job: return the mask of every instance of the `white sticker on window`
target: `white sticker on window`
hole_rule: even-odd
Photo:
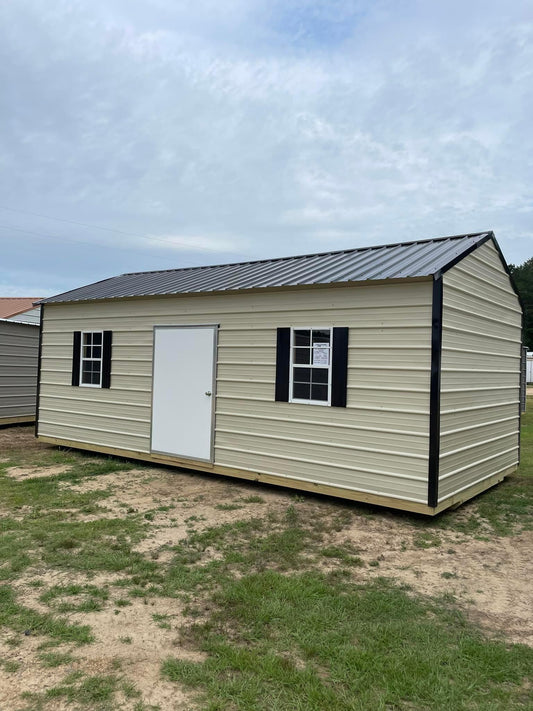
[[[330,351],[329,344],[325,343],[314,343],[313,346],[313,365],[322,365],[329,366],[329,355]]]

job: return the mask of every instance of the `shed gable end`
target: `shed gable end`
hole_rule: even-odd
[[[519,400],[522,309],[504,261],[495,242],[490,239],[443,274],[443,300],[440,410],[439,503],[473,485],[495,476],[503,475],[519,462]]]

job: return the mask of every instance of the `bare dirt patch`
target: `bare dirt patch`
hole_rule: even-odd
[[[480,624],[489,632],[498,632],[509,641],[533,646],[533,560],[531,554],[533,547],[533,532],[529,531],[509,538],[492,536],[491,540],[480,540],[446,530],[435,530],[433,542],[437,544],[422,549],[415,544],[420,532],[404,522],[398,521],[387,515],[377,516],[363,521],[358,517],[352,525],[332,538],[332,542],[339,543],[347,541],[355,547],[367,566],[358,570],[361,577],[384,576],[409,585],[415,592],[427,595],[453,595],[471,618]]]
[[[62,474],[71,469],[71,465],[57,465],[41,467],[37,466],[21,467],[17,466],[8,468],[6,471],[7,476],[19,481],[27,479],[38,478],[46,478]]]
[[[122,471],[87,479],[76,485],[64,484],[75,491],[84,492],[110,488],[112,493],[102,504],[106,511],[103,516],[123,517],[132,513],[149,514],[150,530],[147,537],[136,546],[135,550],[147,554],[166,554],[160,549],[176,545],[186,537],[191,530],[204,530],[213,526],[265,516],[269,511],[283,511],[290,503],[290,494],[249,484],[197,474],[190,474],[177,470],[148,468],[143,470]],[[245,499],[259,492],[263,503],[248,503]],[[96,520],[100,515],[83,516],[83,520]]]
[[[0,670],[0,708],[7,711],[21,708],[24,704],[19,699],[19,695],[22,691],[32,693],[38,693],[59,684],[65,673],[64,668],[46,669],[40,668],[37,663],[38,649],[42,642],[41,638],[28,636],[23,638],[21,645],[14,647],[8,643],[14,636],[8,632],[2,632],[0,636],[0,656],[3,662],[14,665],[12,671],[8,671],[4,668]],[[59,704],[55,708],[61,711],[64,707]]]
[[[418,593],[432,595],[452,594],[469,614],[488,631],[501,633],[510,641],[533,645],[533,559],[533,533],[529,532],[510,538],[491,536],[491,540],[479,540],[447,529],[434,531],[426,549],[416,545],[422,529],[393,513],[377,509],[375,514],[361,515],[344,503],[337,506],[326,499],[298,497],[297,508],[303,521],[320,520],[329,509],[333,515],[340,507],[356,513],[350,525],[330,536],[330,544],[351,543],[366,565],[356,570],[360,578],[384,576],[409,585]],[[252,484],[165,469],[149,468],[130,472],[119,472],[87,480],[73,488],[84,491],[110,487],[114,494],[103,503],[113,516],[124,515],[129,509],[142,513],[153,512],[149,534],[135,549],[164,562],[172,557],[171,547],[178,545],[192,529],[200,531],[226,523],[264,517],[269,513],[281,513],[295,500],[293,493]],[[245,503],[246,498],[259,494],[264,503]],[[161,506],[170,506],[166,511],[156,510]],[[223,510],[232,505],[240,508]]]
[[[523,532],[516,536],[498,537],[481,528],[485,541],[450,529],[428,528],[415,518],[382,509],[360,506],[252,483],[167,468],[148,467],[87,477],[75,484],[64,482],[59,487],[81,493],[105,490],[111,493],[97,504],[105,510],[87,513],[64,508],[65,520],[90,521],[101,518],[124,519],[129,516],[142,517],[148,529],[147,535],[133,550],[164,566],[175,556],[175,549],[189,534],[224,524],[260,519],[266,522],[265,531],[269,532],[269,518],[281,520],[289,508],[295,511],[302,525],[316,535],[309,548],[309,568],[331,570],[344,566],[343,560],[320,556],[320,548],[338,546],[361,558],[361,565],[349,568],[351,579],[362,582],[381,576],[409,585],[415,594],[453,596],[466,613],[490,634],[497,634],[509,641],[533,645],[533,563],[531,559],[533,532]],[[39,600],[42,592],[59,585],[88,584],[108,589],[109,595],[100,611],[60,613],[70,622],[90,626],[95,639],[94,643],[81,646],[63,644],[53,650],[72,655],[70,663],[50,669],[41,664],[38,646],[47,639],[37,635],[19,636],[19,646],[8,644],[13,635],[8,629],[0,634],[0,709],[23,709],[26,703],[18,696],[22,691],[41,692],[59,684],[70,671],[82,671],[86,674],[119,674],[134,684],[144,704],[158,706],[161,711],[181,711],[198,707],[177,684],[161,680],[160,665],[168,656],[188,661],[202,661],[202,655],[191,646],[182,630],[191,624],[184,600],[151,595],[136,597],[119,585],[121,573],[83,574],[41,566],[27,569],[13,584],[19,603],[44,614],[55,608]],[[77,465],[38,466],[33,461],[17,456],[18,466],[9,468],[7,475],[18,481],[61,474]],[[31,428],[16,428],[13,433],[0,432],[0,453],[5,440],[14,453],[34,445]],[[218,558],[222,553],[208,548],[202,551],[201,563]],[[133,710],[138,699],[120,698],[120,709]],[[62,700],[54,700],[53,711],[70,708]],[[5,661],[18,665],[16,672],[6,670]],[[474,501],[464,511],[476,510]],[[200,603],[199,594],[195,594],[194,604]],[[84,458],[84,463],[101,460]]]
[[[56,449],[52,445],[46,444],[36,439],[34,435],[34,425],[26,426],[12,425],[14,426],[0,427],[0,452],[4,457],[16,451],[17,459],[28,456],[35,455],[36,452],[44,452]]]
[[[128,599],[125,608],[115,603],[124,600],[121,588],[112,586],[121,576],[108,574],[92,576],[89,582],[96,587],[108,586],[110,597],[103,610],[92,612],[73,612],[61,615],[70,622],[90,626],[95,639],[92,644],[80,646],[65,643],[54,647],[52,651],[70,655],[74,659],[66,665],[51,669],[39,663],[39,653],[44,637],[31,633],[19,639],[19,646],[13,647],[7,643],[13,633],[5,632],[0,636],[0,660],[18,664],[17,672],[0,672],[0,709],[24,709],[25,703],[15,701],[21,692],[40,693],[59,685],[67,673],[80,671],[87,675],[118,675],[133,684],[142,696],[143,703],[160,707],[161,711],[184,711],[192,708],[189,696],[170,682],[161,679],[160,671],[161,663],[169,656],[190,661],[200,661],[205,657],[182,642],[179,629],[190,622],[183,617],[183,603],[173,598]],[[25,606],[43,613],[51,611],[39,598],[43,591],[55,585],[82,584],[87,582],[87,577],[78,574],[32,570],[16,584],[17,598]],[[120,708],[128,711],[134,708],[139,699],[122,699]],[[72,708],[58,700],[54,700],[53,711]],[[36,589],[27,583],[38,578],[43,586]]]

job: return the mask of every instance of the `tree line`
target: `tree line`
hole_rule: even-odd
[[[510,264],[509,269],[522,300],[523,304],[524,312],[523,344],[528,347],[528,350],[533,350],[533,257],[519,265]]]

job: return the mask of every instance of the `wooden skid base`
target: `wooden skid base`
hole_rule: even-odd
[[[10,417],[0,418],[0,426],[25,423],[30,424],[35,422],[35,414],[29,414],[31,415],[26,415],[14,417]]]
[[[54,445],[97,452],[110,455],[192,470],[228,476],[315,493],[417,513],[433,516],[450,507],[455,506],[497,483],[517,468],[514,467],[464,491],[456,497],[451,497],[434,508],[424,504],[382,495],[372,494],[343,488],[275,475],[258,473],[241,469],[197,461],[182,459],[168,455],[133,451],[69,440],[38,434],[38,440]]]

